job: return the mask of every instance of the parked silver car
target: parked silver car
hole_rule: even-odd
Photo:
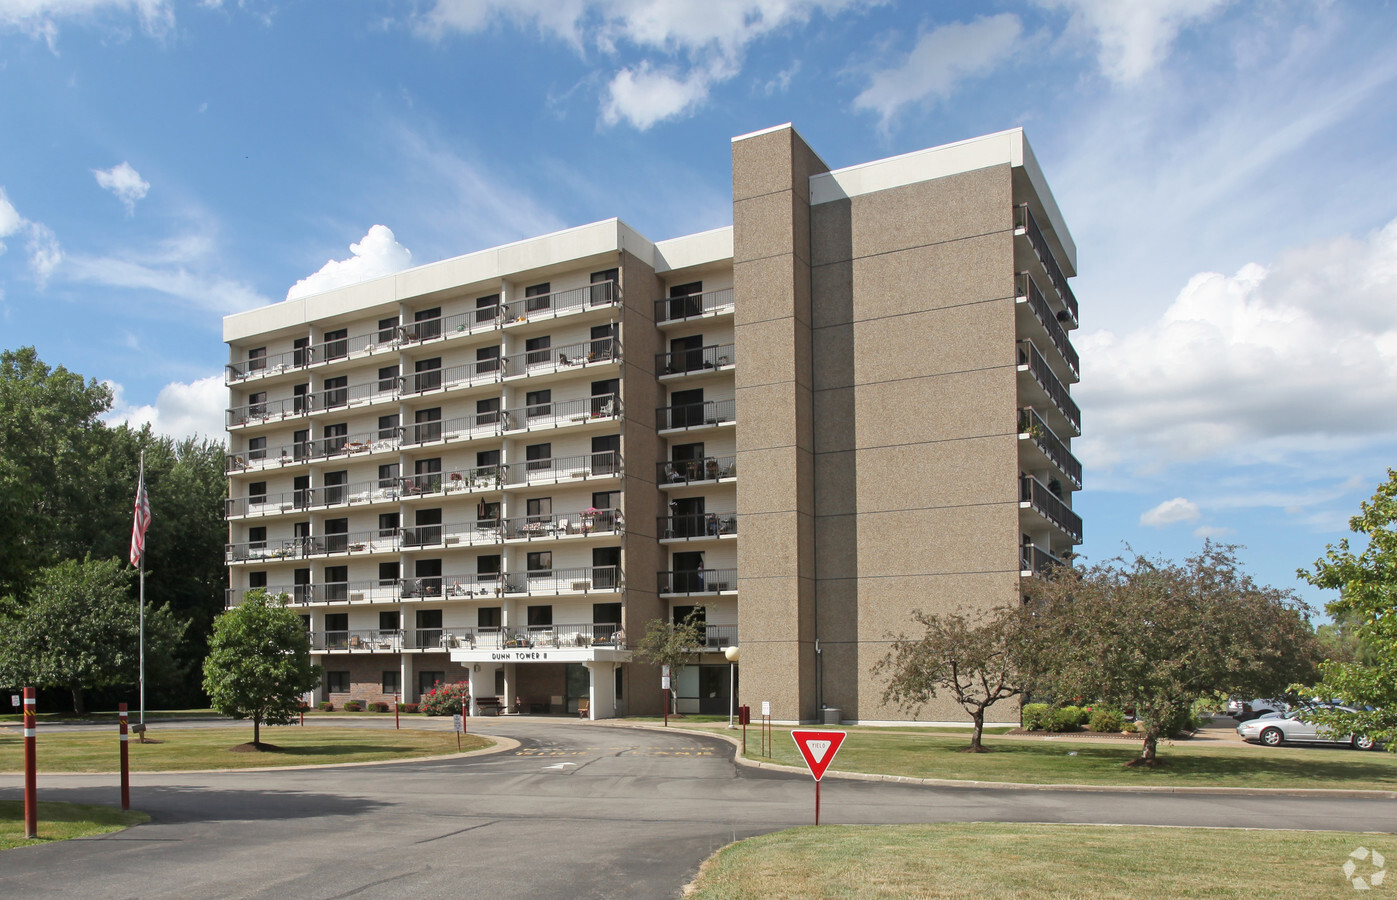
[[[1236,731],[1244,740],[1274,747],[1287,743],[1317,743],[1350,744],[1355,750],[1373,750],[1377,745],[1373,739],[1365,735],[1334,735],[1307,718],[1306,713],[1317,708],[1329,708],[1355,712],[1353,708],[1337,705],[1324,704],[1300,707],[1289,713],[1273,713],[1238,724]]]

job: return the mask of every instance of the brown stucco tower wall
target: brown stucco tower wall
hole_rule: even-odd
[[[737,504],[744,534],[738,548],[739,622],[742,652],[742,697],[750,706],[771,700],[773,718],[811,720],[818,704],[815,656],[815,430],[812,415],[810,222],[809,177],[828,169],[791,127],[784,126],[733,141],[735,346],[740,365],[736,372],[738,485]]]
[[[881,700],[887,679],[870,671],[887,650],[889,635],[917,632],[911,613],[982,609],[1017,601],[1019,582],[1018,450],[1012,177],[1004,164],[818,204],[812,208],[812,334],[814,385],[816,585],[823,702],[849,719],[876,721],[907,717]],[[920,712],[920,720],[963,721],[964,713],[950,701],[938,698]],[[1013,712],[997,706],[994,718],[1013,717]]]

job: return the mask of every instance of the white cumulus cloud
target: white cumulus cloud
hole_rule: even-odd
[[[1207,20],[1231,0],[1035,0],[1042,7],[1070,10],[1069,33],[1084,33],[1098,45],[1098,64],[1108,79],[1123,84],[1133,82],[1158,65],[1166,58],[1175,40],[1184,28]]]
[[[401,271],[411,266],[411,252],[397,241],[391,229],[380,224],[374,224],[359,242],[350,244],[351,257],[341,260],[330,260],[315,273],[299,281],[288,290],[286,300],[294,299]]]
[[[107,17],[136,16],[147,33],[157,37],[168,33],[174,25],[174,6],[170,0],[3,0],[0,4],[0,29],[12,29],[36,38],[43,38],[52,49],[56,43],[59,21],[67,20],[83,24],[100,21]]]
[[[225,407],[227,400],[227,391],[222,375],[213,375],[190,383],[172,382],[160,390],[153,404],[133,405],[126,401],[124,389],[120,384],[108,381],[107,386],[113,390],[114,400],[112,409],[103,419],[109,426],[125,423],[136,429],[148,423],[154,432],[178,439],[189,437],[209,437],[221,440],[225,429]]]
[[[922,33],[909,53],[888,67],[873,73],[869,85],[854,99],[854,108],[878,112],[884,128],[905,105],[949,97],[959,83],[967,78],[990,72],[1010,56],[1022,33],[1022,23],[1016,15],[1006,13],[988,17],[981,17],[967,23],[950,23]]]
[[[42,288],[65,257],[55,233],[44,224],[26,219],[17,210],[10,201],[4,190],[0,186],[0,255],[7,250],[4,239],[8,237],[23,236],[28,257],[30,270],[37,284]]]
[[[1177,497],[1161,503],[1142,514],[1139,521],[1141,525],[1159,527],[1180,522],[1190,522],[1198,520],[1201,514],[1197,504],[1182,497]]]
[[[110,192],[125,205],[128,215],[134,214],[135,203],[145,197],[151,187],[128,162],[124,161],[108,170],[92,170],[99,186]]]
[[[1194,276],[1158,320],[1122,335],[1102,330],[1078,338],[1084,379],[1077,393],[1090,426],[1075,447],[1090,465],[1109,467],[1120,464],[1143,470],[1210,457],[1241,462],[1323,452],[1346,443],[1352,447],[1397,436],[1397,273],[1397,224],[1397,219],[1361,239],[1344,236],[1287,252],[1269,267],[1249,263],[1232,276],[1208,271]]]
[[[624,120],[643,132],[660,121],[681,116],[707,99],[711,78],[706,72],[691,72],[683,76],[677,76],[668,71],[655,71],[648,61],[642,61],[637,67],[623,69],[615,75],[608,87],[602,111],[602,121],[609,125],[614,125]]]

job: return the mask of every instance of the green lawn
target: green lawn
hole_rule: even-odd
[[[1361,752],[1335,747],[1262,748],[1237,745],[1203,745],[1180,741],[1159,747],[1165,765],[1155,769],[1124,768],[1124,764],[1139,755],[1139,742],[1093,743],[1070,741],[1041,741],[987,736],[983,742],[992,752],[977,754],[961,752],[970,743],[966,731],[954,735],[924,731],[850,728],[832,770],[942,779],[1047,784],[1124,785],[1128,786],[1287,787],[1397,790],[1397,755],[1383,752]],[[747,758],[805,767],[787,728],[774,728],[771,755],[763,758],[758,729],[748,727]]]
[[[251,725],[223,728],[178,729],[174,726],[151,729],[151,743],[141,744],[132,736],[128,746],[132,771],[190,770],[298,765],[319,765],[382,761],[457,753],[456,733],[450,731],[396,730],[323,727],[262,727],[262,740],[280,749],[270,752],[235,752],[229,748],[247,743],[252,737]],[[114,772],[119,770],[119,742],[115,733],[44,733],[41,728],[37,746],[39,772]],[[23,738],[18,735],[0,735],[0,772],[17,772],[23,769]],[[491,740],[471,734],[461,736],[461,748],[465,752],[491,745]]]
[[[150,816],[138,811],[124,812],[114,808],[76,804],[40,801],[38,805],[38,837],[32,840],[26,839],[24,833],[23,800],[11,801],[0,801],[0,850],[110,832],[148,821]]]
[[[1280,897],[1337,898],[1356,895],[1341,867],[1360,845],[1397,860],[1397,836],[1317,832],[1000,824],[978,823],[901,826],[827,826],[792,829],[731,844],[705,863],[690,900],[806,900],[810,898],[1086,898],[1192,897],[1227,898]],[[1366,877],[1375,871],[1369,861],[1356,862],[1355,876]]]

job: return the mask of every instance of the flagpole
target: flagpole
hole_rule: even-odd
[[[139,664],[138,680],[139,704],[140,742],[144,743],[146,739],[145,707],[145,667],[144,644],[144,561],[145,549],[143,538],[139,558],[139,650],[138,654]],[[138,483],[138,492],[144,492],[144,451],[142,448],[140,460],[140,471]]]

